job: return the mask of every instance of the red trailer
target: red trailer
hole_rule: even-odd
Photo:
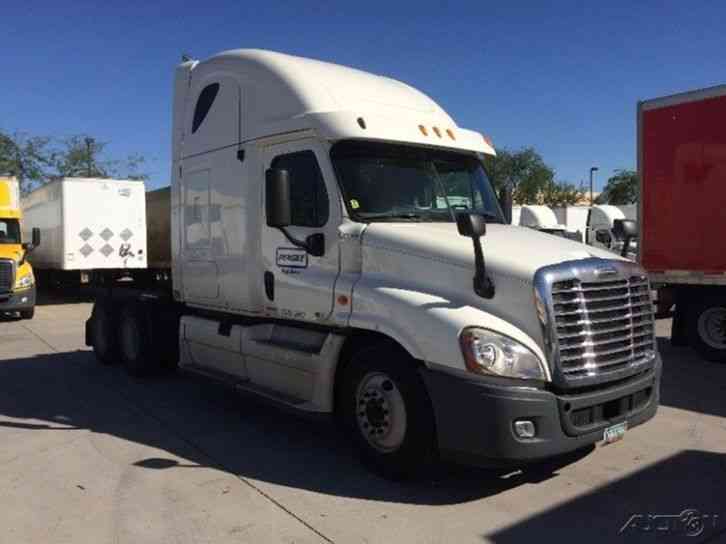
[[[638,168],[640,176],[639,249],[641,263],[649,273],[653,287],[658,288],[659,310],[665,311],[675,305],[672,340],[675,345],[692,345],[708,360],[726,362],[726,85],[643,101],[638,104]]]

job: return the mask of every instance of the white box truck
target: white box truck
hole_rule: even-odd
[[[145,186],[143,181],[110,179],[80,178],[64,178],[44,185],[30,193],[22,199],[22,207],[27,224],[39,227],[44,243],[31,254],[30,260],[41,283],[79,282],[81,273],[91,276],[116,273],[122,275],[136,269],[147,269],[147,248]]]
[[[646,274],[639,266],[610,252],[508,223],[482,166],[482,157],[496,152],[480,133],[460,128],[442,108],[418,90],[397,81],[337,65],[260,50],[235,50],[178,65],[175,76],[169,226],[171,286],[148,289],[117,283],[96,300],[85,338],[102,364],[122,363],[131,374],[144,375],[165,365],[199,373],[298,411],[335,416],[371,465],[392,478],[420,474],[439,458],[478,464],[528,462],[622,437],[626,429],[652,418],[658,407],[661,364],[655,339],[654,318]]]

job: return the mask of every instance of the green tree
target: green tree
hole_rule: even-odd
[[[497,150],[497,157],[486,156],[484,160],[484,167],[496,190],[500,190],[508,184],[512,187],[514,200],[520,204],[535,204],[540,202],[542,193],[554,182],[554,172],[544,161],[539,153],[531,147],[515,151],[510,151],[504,148]]]
[[[575,205],[582,200],[585,194],[583,186],[578,187],[573,184],[565,182],[553,182],[545,188],[541,195],[541,203],[550,206],[558,207],[561,206]]]
[[[615,175],[609,178],[603,191],[595,201],[599,204],[606,204],[620,205],[634,203],[638,200],[639,182],[639,178],[637,173],[631,170],[621,169],[615,171]]]
[[[55,172],[52,177],[53,179],[65,177],[84,177],[103,178],[120,177],[126,179],[146,180],[149,176],[142,171],[147,161],[141,154],[135,153],[122,160],[109,158],[105,151],[109,144],[87,135],[74,135],[61,141],[60,146],[53,154],[53,163],[55,167]]]
[[[46,137],[32,137],[24,133],[16,132],[11,134],[0,131],[0,174],[14,176],[18,179],[21,191],[25,193],[31,190],[34,185],[42,183],[47,177],[52,164],[51,152],[49,147],[50,139]]]

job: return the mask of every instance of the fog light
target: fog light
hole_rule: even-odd
[[[514,421],[514,426],[515,434],[520,438],[533,438],[535,435],[535,427],[534,422],[527,420]]]

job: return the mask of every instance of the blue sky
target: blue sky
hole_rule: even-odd
[[[2,77],[0,84],[0,129],[61,137],[84,132],[110,143],[108,151],[119,158],[136,151],[150,158],[151,187],[167,185],[169,178],[171,94],[171,74],[183,51],[201,59],[223,49],[242,47],[267,48],[344,64],[400,79],[426,92],[448,110],[459,125],[491,135],[496,146],[536,148],[561,179],[577,183],[586,179],[590,165],[599,165],[598,188],[615,168],[635,168],[635,110],[637,100],[726,82],[726,31],[726,2],[641,1],[637,2],[502,2],[428,3],[420,1],[382,2],[285,2],[263,1],[147,2],[136,1],[8,2],[3,6]]]

